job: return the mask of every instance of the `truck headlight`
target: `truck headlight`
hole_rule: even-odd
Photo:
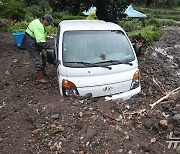
[[[133,76],[132,82],[131,85],[131,89],[130,87],[131,90],[139,87],[140,85],[140,72],[138,71],[136,71]]]
[[[66,96],[78,96],[79,94],[75,85],[75,84],[67,80],[63,80],[62,83],[62,87],[63,95]]]

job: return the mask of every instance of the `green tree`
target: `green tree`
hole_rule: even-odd
[[[10,19],[17,20],[19,21],[24,19],[25,18],[25,14],[24,3],[20,0],[0,0],[0,17]]]
[[[23,0],[25,4],[26,7],[36,7],[34,6],[38,7],[38,10],[41,10],[45,12],[45,11],[50,9],[50,8],[49,4],[47,0]]]
[[[97,17],[102,20],[115,22],[117,23],[121,18],[125,17],[124,11],[127,7],[132,1],[133,0],[49,0],[49,3],[53,10],[53,11],[58,12],[68,10],[72,15],[76,15],[80,14],[83,10],[88,10],[91,6],[95,6],[97,10],[96,13]]]
[[[134,4],[148,7],[159,7],[157,8],[162,7],[163,9],[163,7],[167,8],[178,7],[180,6],[180,1],[178,0],[134,0],[133,2]]]

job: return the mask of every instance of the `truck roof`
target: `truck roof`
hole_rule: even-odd
[[[61,31],[65,31],[82,30],[122,30],[123,32],[123,29],[118,25],[111,22],[107,22],[100,20],[64,20],[59,23],[59,28],[60,26]]]

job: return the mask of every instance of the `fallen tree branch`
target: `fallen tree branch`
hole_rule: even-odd
[[[157,104],[158,104],[164,100],[165,99],[171,96],[172,95],[176,94],[176,93],[180,92],[180,87],[176,88],[176,89],[172,91],[167,93],[166,96],[164,96],[160,99],[155,102],[156,103],[150,104],[152,110]]]
[[[156,78],[152,77],[154,79],[152,79],[155,84],[156,84],[163,95],[167,95],[168,93],[168,92],[164,87]]]
[[[141,109],[141,110],[130,112],[123,112],[124,115],[132,115],[139,114],[146,111],[146,109]]]

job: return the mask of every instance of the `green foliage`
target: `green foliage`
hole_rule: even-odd
[[[116,23],[125,16],[124,11],[130,3],[131,0],[109,0],[91,0],[87,1],[83,0],[59,0],[61,1],[53,0],[49,0],[49,2],[53,10],[53,12],[57,12],[67,10],[73,15],[77,15],[81,14],[82,10],[88,10],[91,6],[95,6],[97,10],[96,13],[96,15],[100,20],[111,21]]]
[[[175,6],[180,6],[180,1],[178,0],[138,0],[140,1],[135,1],[133,2],[137,5],[139,5],[147,7],[151,7],[166,8],[173,8]]]
[[[128,34],[128,36],[131,41],[135,39],[133,38],[135,38],[140,35],[142,34],[139,32],[132,32]]]
[[[83,16],[77,16],[67,15],[65,16],[64,16],[60,19],[63,20],[71,20],[84,19],[87,17]]]
[[[67,19],[72,18],[77,18],[78,19],[83,17],[72,17],[68,11],[64,11],[62,12],[55,12],[51,13],[54,19],[53,21],[55,26],[57,27],[59,25],[60,21],[65,20],[66,20],[67,17]],[[70,15],[71,17],[69,17]]]
[[[22,31],[20,32],[25,32],[26,29],[28,25],[28,23],[24,22],[17,22],[13,23],[13,21],[11,24],[3,27],[2,30],[2,31],[9,32],[17,32]]]
[[[47,26],[46,29],[48,34],[57,34],[57,27],[55,27]]]
[[[25,18],[25,14],[24,3],[22,1],[18,0],[1,0],[0,5],[0,17],[8,19],[11,19],[19,21],[24,19]]]
[[[155,9],[151,8],[144,8],[140,7],[142,8],[138,8],[136,9],[147,14],[155,14],[164,15],[162,14],[166,15],[170,14],[173,15],[178,14],[180,10],[177,9],[179,8],[175,9],[177,8],[171,9],[164,9],[160,8],[162,9],[154,8]]]
[[[54,19],[53,22],[55,27],[58,27],[59,23],[60,23],[61,19]]]
[[[159,23],[160,21],[161,25],[166,26],[180,26],[180,22],[176,22],[175,20],[169,19],[159,19]]]
[[[69,13],[67,12],[53,12],[52,15],[54,19],[60,19],[65,15],[69,15]]]
[[[41,10],[37,7],[39,6],[33,6],[31,7],[27,7],[26,9],[27,15],[26,13],[26,18],[27,22],[29,22],[33,20],[35,18],[39,18],[43,16],[44,14],[43,10]]]
[[[92,12],[85,18],[88,20],[94,20],[99,18],[96,16],[96,12]]]
[[[160,14],[159,18],[162,19],[172,19],[173,20],[180,21],[180,15],[171,15],[161,16]]]
[[[155,41],[158,41],[159,39],[163,34],[163,30],[159,29],[154,31],[154,30],[150,28],[149,30],[149,28],[145,28],[141,33],[141,35],[147,39],[149,43],[150,42],[151,43]]]
[[[4,26],[1,30],[7,32],[25,32],[28,26],[28,23],[26,22],[15,22],[17,23],[12,23],[12,24],[8,26]],[[56,34],[57,32],[57,27],[55,27],[47,26],[46,29],[47,29],[47,33],[50,34]]]
[[[46,0],[23,0],[25,4],[26,7],[29,7],[38,6],[38,9],[41,10],[46,11],[50,9],[49,2]]]
[[[149,15],[150,18],[154,18],[163,19],[161,18],[166,19],[171,19],[175,20],[180,21],[180,15],[179,17],[180,11],[180,9],[176,8],[172,9],[158,9],[142,8],[137,8],[138,11],[139,9],[139,11]]]
[[[151,26],[147,26],[149,27],[145,27],[141,32],[135,32],[128,34],[128,36],[130,39],[131,40],[132,40],[136,37],[142,36],[142,37],[146,38],[146,40],[150,43],[155,42],[153,41],[158,41],[159,39],[163,34],[163,30],[161,29],[157,29],[157,27]]]
[[[126,20],[122,20],[120,23],[119,21],[119,24],[126,32],[129,32],[137,30],[141,30],[143,27],[143,23],[144,21],[143,20],[135,19],[130,19]]]
[[[128,21],[124,23],[123,28],[126,32],[130,32],[136,29],[133,28],[135,27],[131,25],[133,25],[132,22],[133,21]]]
[[[176,11],[180,12],[180,5],[178,8],[177,6],[173,9]]]
[[[157,19],[153,18],[152,19],[146,20],[145,25],[147,26],[152,25],[158,28],[162,26],[161,25],[159,21]]]

